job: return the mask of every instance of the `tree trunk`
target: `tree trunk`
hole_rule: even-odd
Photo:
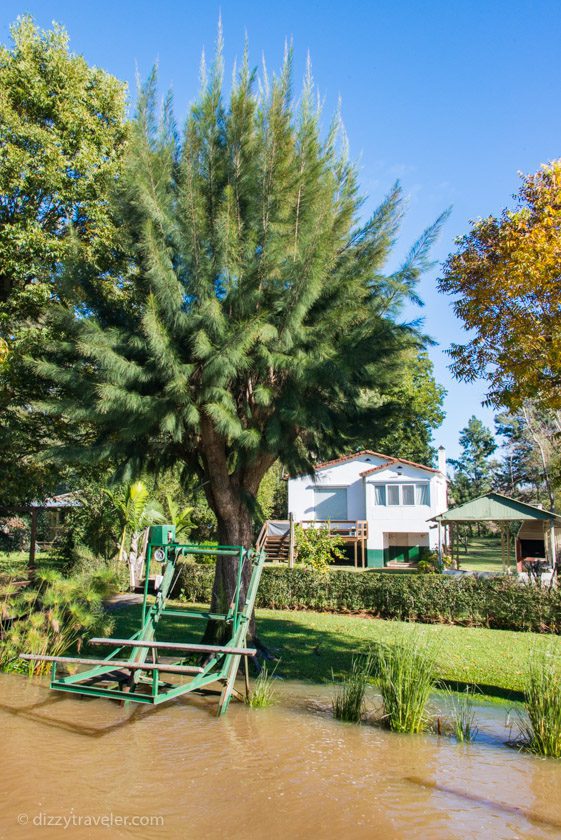
[[[526,421],[529,433],[538,449],[542,466],[542,476],[548,498],[549,505],[549,509],[553,511],[555,504],[554,495],[549,473],[549,460],[544,443],[543,434],[541,437],[538,427],[534,425],[530,410],[526,404],[522,404],[523,415]]]
[[[230,556],[219,556],[217,560],[211,600],[210,611],[217,613],[227,613],[235,593],[237,578],[238,562],[237,558]],[[220,545],[227,546],[236,546],[240,545],[246,548],[250,548],[253,542],[253,524],[251,514],[244,504],[239,504],[237,511],[233,516],[229,517],[218,516],[218,540]],[[228,640],[230,633],[230,627],[223,622],[209,621],[205,632],[203,643],[208,644],[221,644]],[[239,607],[243,608],[251,575],[251,565],[247,563],[243,567]],[[252,615],[249,626],[247,640],[249,646],[258,645],[255,628],[255,616]]]
[[[33,507],[31,509],[31,526],[30,543],[28,567],[28,580],[31,581],[35,580],[36,572],[36,552],[37,530],[37,520],[38,512],[37,508]]]
[[[139,534],[137,538],[137,552],[139,541],[140,543],[140,550],[133,562],[135,587],[139,584],[142,577],[145,562],[149,536],[149,528],[145,528],[141,535]],[[141,542],[140,540],[140,536],[142,536]]]
[[[230,472],[226,441],[216,429],[211,419],[203,414],[201,418],[201,439],[204,456],[204,489],[210,506],[217,517],[219,545],[251,547],[253,543],[253,518],[247,501],[256,497],[263,476],[277,458],[271,454],[261,454],[250,464],[246,464],[234,472]],[[235,557],[218,557],[211,599],[211,612],[227,613],[235,593],[238,563]],[[203,639],[204,644],[222,643],[228,639],[231,631],[230,627],[221,621],[209,621]],[[247,639],[248,645],[257,647],[265,657],[272,658],[256,637],[255,618],[252,614],[249,625]],[[243,569],[239,604],[240,610],[244,605],[251,576],[251,564],[245,564]]]
[[[136,583],[136,574],[138,550],[139,532],[133,532],[131,539],[131,543],[128,560],[129,564],[129,571],[130,587],[131,591],[135,589]]]

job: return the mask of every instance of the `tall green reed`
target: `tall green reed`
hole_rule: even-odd
[[[522,737],[522,742],[526,749],[539,755],[560,758],[561,754],[561,656],[550,648],[540,654],[532,657],[528,669],[525,690],[525,707],[527,718],[521,718],[519,725]]]
[[[451,707],[452,725],[452,733],[459,743],[470,742],[475,739],[479,730],[477,723],[475,708],[475,696],[476,690],[468,685],[463,692],[459,693],[450,691],[449,695]]]
[[[392,644],[378,646],[376,658],[376,675],[384,707],[383,721],[392,731],[407,733],[419,733],[427,727],[428,721],[426,706],[436,678],[436,652],[434,646],[421,633],[412,631],[400,634]]]
[[[332,700],[332,708],[335,719],[359,724],[365,712],[365,695],[368,682],[372,672],[373,663],[372,654],[353,658],[350,672],[344,676],[342,683],[340,683]]]
[[[246,703],[252,708],[265,708],[270,706],[275,702],[276,694],[274,686],[274,676],[277,664],[270,674],[266,664],[264,664],[254,683],[254,687],[246,699]]]

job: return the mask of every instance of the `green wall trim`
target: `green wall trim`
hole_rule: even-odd
[[[385,553],[384,549],[373,549],[367,548],[367,568],[383,568],[386,562]]]
[[[367,549],[367,568],[383,568],[392,560],[398,562],[417,562],[420,558],[421,546],[392,546],[391,548],[379,549]]]

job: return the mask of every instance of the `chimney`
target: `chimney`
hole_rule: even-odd
[[[438,450],[438,469],[446,478],[446,452],[444,446],[441,445]]]

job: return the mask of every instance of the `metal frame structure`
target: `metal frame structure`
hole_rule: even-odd
[[[208,546],[175,543],[175,526],[166,525],[151,527],[146,555],[141,627],[130,639],[96,638],[90,640],[90,644],[110,646],[115,648],[105,659],[85,659],[37,654],[21,654],[21,659],[53,662],[50,687],[55,690],[95,697],[102,697],[148,704],[158,704],[190,692],[209,689],[213,684],[221,684],[218,715],[225,714],[232,695],[240,696],[234,686],[241,659],[256,655],[256,649],[246,647],[247,634],[265,558],[265,552],[244,549],[240,546]],[[175,582],[177,561],[183,555],[207,555],[237,558],[236,588],[227,613],[218,614],[167,607],[167,600]],[[159,621],[166,616],[222,621],[231,627],[230,640],[223,645],[211,645],[157,641],[156,634]],[[149,600],[150,571],[153,560],[162,566],[154,601]],[[58,664],[89,665],[86,670],[62,676],[57,675]],[[251,575],[244,603],[240,603],[243,574],[246,564],[251,564]],[[182,655],[174,662],[158,662],[158,654],[173,651]],[[177,683],[165,680],[167,674],[188,678]],[[200,665],[186,664],[188,656],[202,659]]]

